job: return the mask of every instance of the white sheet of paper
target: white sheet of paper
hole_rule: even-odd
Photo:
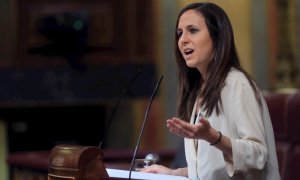
[[[163,175],[161,174],[145,173],[132,171],[131,176],[132,179],[136,179],[159,180],[188,180],[188,178],[180,176]],[[111,169],[107,168],[106,170],[109,176],[110,177],[127,178],[129,178],[129,171],[125,170]]]

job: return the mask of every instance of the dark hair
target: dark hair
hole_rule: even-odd
[[[211,115],[211,114],[215,108],[218,116],[222,107],[221,95],[221,91],[224,86],[227,75],[231,68],[233,67],[241,71],[246,76],[249,81],[251,86],[258,100],[259,98],[259,92],[253,80],[247,72],[241,67],[235,45],[232,27],[229,19],[224,10],[215,4],[206,2],[207,3],[192,3],[183,8],[180,12],[177,19],[175,35],[175,54],[178,68],[179,86],[179,101],[178,116],[186,121],[188,121],[191,115],[194,104],[199,92],[201,97],[201,101],[200,105],[207,111],[206,115]],[[194,10],[203,15],[214,47],[212,59],[208,65],[206,72],[207,79],[204,81],[209,82],[203,88],[201,92],[200,91],[202,87],[204,80],[199,71],[195,68],[189,68],[186,63],[179,49],[178,44],[179,37],[177,34],[177,30],[179,19],[184,12],[189,10]]]

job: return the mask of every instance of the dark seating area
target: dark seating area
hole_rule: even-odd
[[[280,173],[283,180],[291,180],[300,179],[300,171],[299,173],[300,165],[300,121],[300,91],[295,93],[274,93],[266,94],[265,97],[269,110],[273,126],[275,137],[277,154],[279,163]]]

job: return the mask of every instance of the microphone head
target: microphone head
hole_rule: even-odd
[[[160,160],[160,156],[156,153],[149,153],[151,154],[147,154],[145,158],[145,160],[148,160],[154,163],[154,164],[158,162]]]

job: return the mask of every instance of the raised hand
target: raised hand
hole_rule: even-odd
[[[196,139],[203,139],[208,140],[210,137],[212,128],[210,124],[206,119],[202,118],[201,118],[199,122],[195,124],[191,124],[176,117],[174,117],[170,119],[167,119],[167,126],[171,132],[179,136],[187,138]]]

